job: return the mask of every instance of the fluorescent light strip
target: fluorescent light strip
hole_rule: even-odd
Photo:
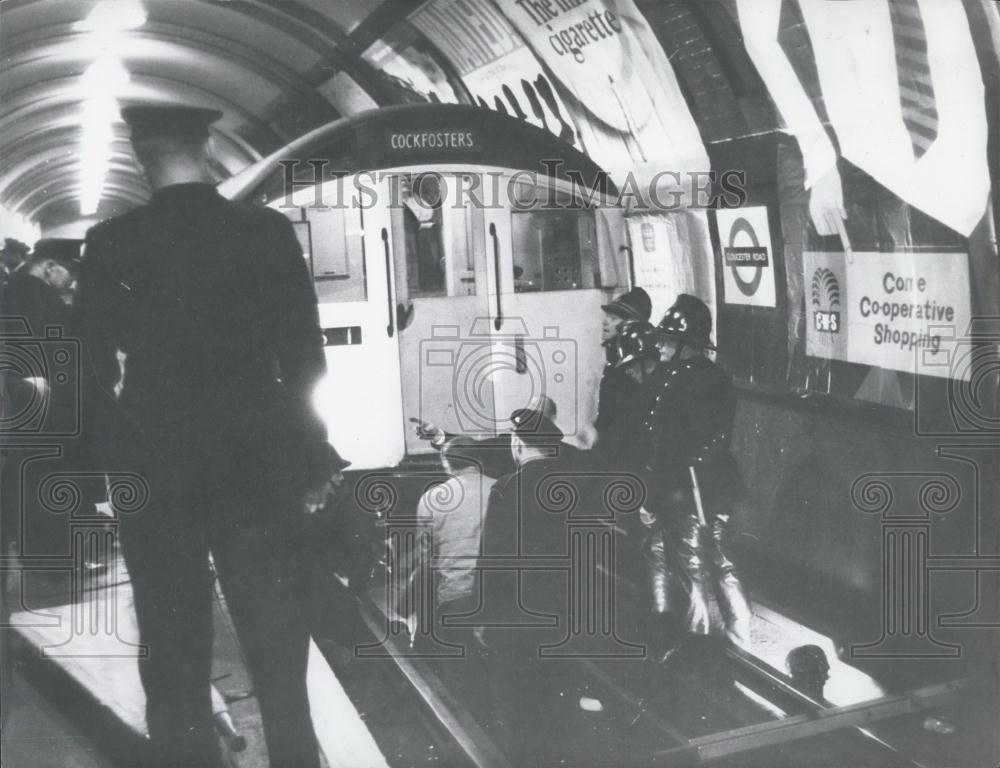
[[[128,85],[130,78],[119,54],[122,49],[126,31],[140,27],[147,19],[141,4],[133,0],[103,0],[77,28],[88,33],[100,54],[81,76],[80,83],[83,98],[82,117],[82,135],[80,143],[80,190],[79,200],[81,217],[95,215],[103,195],[106,179],[113,155],[114,125],[119,118],[118,97]]]

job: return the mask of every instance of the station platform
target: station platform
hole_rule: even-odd
[[[122,558],[115,553],[103,567],[70,571],[29,566],[14,573],[4,597],[11,609],[8,654],[12,664],[5,686],[4,768],[100,768],[127,765],[139,759],[146,748],[145,699],[138,672],[138,635],[129,580]],[[229,740],[222,738],[230,764],[237,768],[267,768],[268,763],[257,699],[221,593],[214,602],[213,698],[217,727],[225,720],[233,725]],[[388,766],[370,731],[314,642],[311,646],[307,680],[314,726],[320,743],[323,763],[330,768],[354,768],[361,765],[382,768]]]
[[[7,699],[4,725],[0,734],[0,767],[13,768],[19,766],[32,766],[36,768],[114,768],[108,757],[95,742],[64,714],[54,706],[12,665],[4,676],[3,695]]]

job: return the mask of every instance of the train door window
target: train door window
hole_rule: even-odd
[[[399,292],[401,298],[414,299],[476,295],[476,279],[471,234],[475,212],[470,206],[456,206],[448,200],[448,189],[457,177],[434,174],[420,174],[399,177],[399,196],[401,204],[393,210],[393,231],[395,242],[402,242],[405,255],[405,290]]]
[[[592,289],[601,286],[596,247],[597,236],[593,211],[584,210],[546,210],[512,212],[513,282],[515,292]]]
[[[302,208],[304,220],[308,225],[311,263],[318,302],[354,302],[367,300],[367,287],[365,257],[363,242],[363,212],[359,206],[337,206],[329,208]]]

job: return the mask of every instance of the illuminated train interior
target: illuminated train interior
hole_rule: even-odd
[[[1000,199],[1000,9],[983,0],[442,0],[7,0],[0,4],[0,237],[4,237],[2,391],[4,527],[19,519],[19,536],[0,535],[3,766],[154,766],[131,586],[115,527],[137,502],[120,473],[73,462],[91,416],[46,432],[57,401],[87,387],[74,287],[87,272],[87,230],[148,203],[154,191],[135,159],[121,107],[150,104],[218,109],[206,167],[221,197],[252,210],[272,209],[291,224],[313,289],[326,366],[310,400],[342,465],[327,508],[310,516],[299,564],[310,586],[300,598],[311,632],[305,682],[323,766],[387,766],[980,766],[1000,761],[997,649],[1000,636],[1000,415]],[[734,461],[728,550],[750,602],[746,635],[733,642],[731,603],[715,592],[703,631],[664,646],[654,634],[645,545],[659,479],[623,456],[648,436],[629,434],[619,463],[601,455],[599,394],[624,345],[605,324],[641,288],[654,327],[685,293],[699,298],[712,314],[704,354],[732,379],[735,417],[724,437]],[[212,715],[226,766],[269,766],[259,697],[223,591],[216,583],[213,602]],[[507,486],[540,503],[561,534],[559,555],[533,556],[524,542],[494,564],[479,548],[491,492]],[[454,623],[437,615],[445,556],[427,515],[457,486],[478,497],[475,551],[458,557],[475,583]],[[539,679],[530,696],[495,683],[490,631],[559,630],[516,674]],[[526,411],[558,432],[564,464],[537,489],[522,490],[516,438]],[[20,270],[49,283],[51,264],[66,266],[64,326],[40,329],[25,321],[13,291]],[[524,607],[535,572],[548,570],[565,591],[565,616]],[[456,447],[475,442],[483,486],[454,485]],[[509,611],[478,623],[490,578],[514,584]],[[690,469],[702,548],[711,530],[693,463]],[[22,384],[44,387],[23,402]]]

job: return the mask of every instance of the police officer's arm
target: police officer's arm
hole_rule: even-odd
[[[325,426],[312,405],[313,392],[327,370],[316,299],[301,248],[290,223],[281,214],[273,214],[270,219],[272,251],[274,258],[272,324],[272,336],[283,383],[302,426],[311,456],[307,470],[310,481],[320,482],[329,478],[332,469]]]
[[[95,384],[104,395],[112,395],[121,375],[117,354],[121,346],[120,332],[125,326],[124,314],[129,300],[129,286],[113,275],[108,261],[112,245],[104,229],[98,226],[89,230],[86,236],[84,256],[79,271],[74,305],[75,323],[81,338],[85,381]]]
[[[81,440],[83,452],[93,461],[103,463],[109,442],[115,439],[110,430],[114,420],[113,414],[116,407],[116,388],[122,376],[117,354],[123,346],[121,333],[127,327],[125,318],[130,289],[113,271],[110,261],[114,245],[105,229],[99,226],[87,232],[84,257],[79,270],[73,309],[73,321],[81,341]]]
[[[612,409],[611,400],[615,386],[615,377],[606,366],[599,383],[597,412],[594,424],[597,435],[594,447],[599,450],[606,449],[611,426]]]

